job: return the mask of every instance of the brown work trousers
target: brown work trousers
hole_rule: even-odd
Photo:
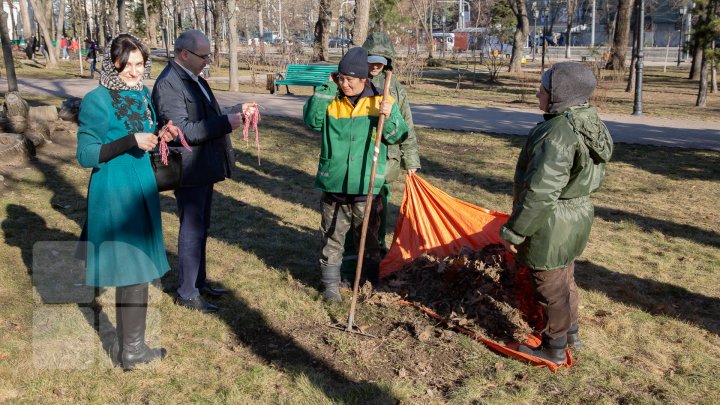
[[[545,321],[545,326],[542,332],[545,337],[556,339],[564,337],[572,325],[578,325],[578,299],[577,286],[574,277],[575,262],[566,267],[547,271],[532,270],[532,275],[535,295],[542,308]]]

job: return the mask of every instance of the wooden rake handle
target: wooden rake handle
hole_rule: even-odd
[[[377,128],[375,139],[372,165],[363,219],[361,234],[361,238],[358,249],[358,255],[350,311],[348,319],[347,331],[353,331],[354,318],[363,262],[367,231],[370,216],[372,212],[373,199],[374,195],[373,192],[377,167],[377,163],[379,155],[383,129],[385,118],[384,114],[380,113]],[[389,93],[392,71],[385,70],[385,80],[381,105]]]

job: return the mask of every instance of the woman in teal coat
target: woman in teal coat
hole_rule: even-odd
[[[160,277],[170,269],[163,244],[159,196],[148,154],[157,144],[156,121],[149,92],[142,82],[149,57],[148,48],[138,39],[128,34],[121,34],[112,41],[105,54],[101,71],[100,86],[86,95],[82,102],[79,115],[77,158],[81,166],[92,169],[88,190],[87,216],[81,239],[86,244],[86,284],[93,286],[116,286],[116,298],[117,340],[110,352],[114,362],[126,369],[164,357],[165,349],[151,349],[145,343],[145,331],[149,282]],[[165,130],[163,137],[167,142],[174,137]]]

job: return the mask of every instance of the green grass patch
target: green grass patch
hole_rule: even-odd
[[[208,247],[208,276],[232,293],[214,301],[224,309],[217,315],[204,315],[173,305],[176,270],[151,288],[151,340],[168,348],[169,358],[128,373],[111,368],[103,347],[114,329],[113,289],[103,289],[95,300],[86,304],[50,304],[42,297],[57,290],[33,287],[32,278],[46,269],[34,268],[33,248],[41,241],[76,241],[83,223],[88,172],[75,163],[73,127],[38,151],[38,159],[24,166],[0,167],[5,182],[0,184],[0,318],[0,402],[23,403],[414,403],[637,403],[711,403],[716,396],[720,363],[720,286],[720,215],[715,214],[720,153],[645,146],[617,145],[604,187],[594,195],[596,219],[588,248],[577,263],[576,277],[580,290],[580,324],[586,349],[574,355],[575,367],[553,374],[495,354],[471,339],[446,331],[411,308],[358,305],[357,320],[381,339],[366,339],[326,327],[332,321],[345,322],[349,303],[325,304],[319,299],[319,192],[312,189],[321,139],[296,120],[267,117],[261,124],[262,162],[258,165],[254,148],[248,148],[235,136],[237,161],[233,178],[217,184]],[[423,178],[452,195],[493,210],[509,211],[513,165],[525,138],[418,129]],[[176,267],[178,222],[172,193],[161,195],[165,241],[171,265]],[[401,182],[393,184],[390,212],[396,217],[404,186]],[[431,339],[419,340],[417,331],[432,330]]]

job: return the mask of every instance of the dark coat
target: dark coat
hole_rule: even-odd
[[[227,116],[222,114],[219,105],[206,81],[201,78],[196,83],[187,72],[172,59],[158,77],[152,92],[152,101],[158,117],[158,128],[172,119],[174,125],[180,128],[193,152],[182,149],[183,157],[183,186],[199,186],[218,182],[230,177],[234,158],[230,136],[232,129]],[[211,99],[207,100],[199,85],[204,87]],[[170,145],[179,149],[179,142],[175,142]]]

